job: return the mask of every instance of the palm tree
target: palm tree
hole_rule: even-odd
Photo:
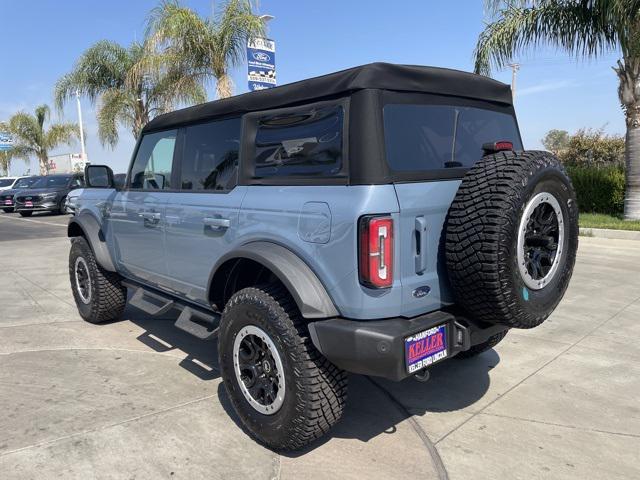
[[[201,103],[206,101],[206,94],[203,87],[198,81],[175,68],[167,69],[157,69],[152,72],[140,67],[145,63],[148,49],[144,44],[134,43],[128,48],[109,41],[100,41],[84,52],[71,72],[65,75],[57,82],[54,93],[56,105],[60,109],[77,92],[89,98],[92,103],[97,103],[98,136],[103,145],[115,146],[119,138],[118,126],[125,126],[137,138],[145,124],[158,115],[171,110],[178,104]]]
[[[621,58],[614,69],[619,79],[618,94],[626,120],[626,187],[624,207],[625,220],[640,219],[640,0],[486,0],[493,17],[479,37],[475,51],[475,73],[489,74],[491,67],[503,67],[526,48],[546,44],[584,58],[595,57],[609,51],[621,52]]]
[[[23,112],[19,112],[14,115],[4,124],[4,129],[13,136],[14,145],[10,152],[11,158],[22,158],[27,160],[34,155],[38,160],[41,175],[48,174],[48,156],[50,151],[63,144],[72,145],[79,136],[79,128],[77,124],[69,123],[54,123],[46,130],[44,125],[50,115],[50,108],[46,105],[40,105],[35,110],[34,115]]]
[[[13,157],[11,150],[7,150],[5,151],[0,151],[0,168],[1,176],[5,176],[9,175],[10,168]]]
[[[233,86],[229,73],[230,69],[240,64],[245,58],[247,40],[252,37],[264,35],[264,23],[260,18],[252,13],[249,0],[229,0],[224,7],[221,14],[215,18],[207,19],[201,17],[191,9],[181,6],[177,0],[163,0],[158,7],[152,10],[149,17],[147,34],[149,42],[156,52],[156,63],[168,65],[186,65],[192,76],[203,82],[212,77],[216,80],[216,98],[225,98],[233,95]]]

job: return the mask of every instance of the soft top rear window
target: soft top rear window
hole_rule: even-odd
[[[343,143],[342,134],[343,130],[344,112],[342,105],[329,105],[325,106],[306,106],[284,115],[268,115],[259,119],[255,143],[255,177],[281,177],[294,176],[317,177],[329,177],[339,175],[342,169]]]
[[[444,105],[396,104],[386,104],[383,111],[386,158],[390,168],[395,171],[428,171],[458,168],[468,168],[474,165],[483,155],[482,147],[484,143],[499,141],[511,141],[515,150],[521,150],[522,146],[515,117],[511,114],[475,107]]]

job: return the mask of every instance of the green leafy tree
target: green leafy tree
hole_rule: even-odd
[[[127,48],[111,41],[100,41],[84,52],[71,72],[65,75],[57,82],[54,94],[57,107],[61,109],[64,105],[77,91],[90,99],[93,104],[97,104],[98,135],[102,144],[114,147],[119,139],[119,126],[126,127],[136,139],[145,124],[156,116],[174,109],[177,104],[201,103],[206,101],[206,94],[202,85],[195,78],[179,68],[181,64],[175,64],[172,68],[155,69],[151,71],[144,68],[149,49],[144,44],[134,43]]]
[[[552,152],[557,155],[559,151],[560,151],[566,147],[569,140],[569,134],[566,130],[561,130],[553,129],[548,132],[541,141],[544,147],[548,150]]]
[[[624,168],[625,141],[623,137],[619,135],[606,135],[602,129],[580,129],[574,134],[567,137],[565,146],[558,154],[561,161],[568,166],[599,167],[616,167],[622,172]]]
[[[156,68],[164,66],[169,68],[188,69],[193,77],[205,83],[210,78],[216,79],[216,94],[218,98],[225,98],[233,95],[233,85],[228,71],[242,62],[245,57],[247,41],[251,37],[264,35],[264,23],[259,17],[253,14],[249,0],[229,0],[224,6],[220,15],[213,18],[202,18],[194,11],[181,5],[177,0],[165,0],[149,14],[147,35],[155,54],[151,62]]]
[[[63,144],[72,145],[79,137],[79,129],[77,124],[69,123],[55,123],[46,128],[44,123],[48,121],[51,112],[47,105],[40,105],[35,110],[34,114],[19,112],[12,116],[4,125],[4,129],[13,137],[14,145],[7,160],[9,161],[14,158],[21,158],[27,161],[32,157],[37,158],[41,175],[48,174],[48,153]]]
[[[479,37],[475,51],[475,69],[477,73],[489,74],[491,67],[502,67],[509,63],[514,57],[530,47],[536,47],[544,44],[564,50],[579,57],[594,57],[608,51],[621,51],[621,58],[614,69],[619,77],[618,95],[626,118],[626,186],[624,206],[625,219],[640,219],[640,0],[486,0],[492,17]]]

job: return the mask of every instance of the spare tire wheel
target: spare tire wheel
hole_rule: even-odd
[[[573,271],[578,243],[578,213],[575,194],[571,182],[559,161],[549,152],[530,151],[526,152],[502,152],[484,156],[464,177],[448,213],[446,225],[446,262],[449,278],[456,300],[467,312],[471,318],[484,322],[519,328],[532,328],[542,323],[552,312],[564,295]]]

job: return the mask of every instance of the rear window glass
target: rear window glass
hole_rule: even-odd
[[[439,105],[390,104],[384,107],[385,142],[387,161],[393,171],[420,171],[473,166],[483,155],[482,144],[502,140],[512,142],[516,150],[522,149],[515,119],[512,115],[480,108]]]
[[[13,185],[14,179],[1,179],[0,177],[0,187],[5,187]]]
[[[288,176],[334,176],[341,172],[343,159],[343,130],[344,112],[342,106],[326,106],[322,107],[305,107],[296,112],[283,115],[272,115],[259,118],[256,140],[255,177]]]

